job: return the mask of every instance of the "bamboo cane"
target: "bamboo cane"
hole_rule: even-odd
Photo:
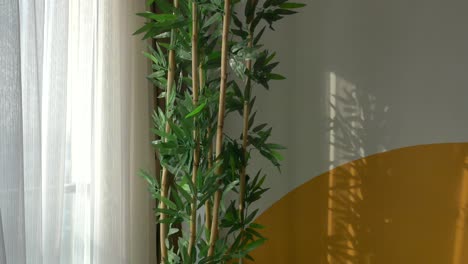
[[[172,90],[174,82],[175,70],[175,50],[169,50],[167,82],[166,95],[166,108],[169,102],[170,95],[173,91]],[[166,242],[168,231],[168,224],[163,222],[160,225],[160,237],[161,259],[161,263],[164,263],[168,256]],[[167,199],[168,195],[168,181],[169,173],[166,167],[163,165],[161,184],[161,196]],[[170,126],[168,122],[165,127],[166,133],[170,133]],[[167,209],[166,205],[161,201],[159,207],[162,209]],[[162,222],[166,218],[166,214],[162,213],[161,212],[160,219]],[[174,0],[173,4],[175,8],[178,8],[178,0]],[[174,32],[172,29],[171,34],[171,42],[175,41],[174,40]]]
[[[210,200],[205,201],[205,223],[207,230],[211,230],[211,211]],[[202,64],[200,63],[198,68],[199,76],[199,84],[200,88],[199,88],[202,93],[203,90],[205,85],[204,74],[204,70]],[[213,151],[213,144],[209,144],[208,155],[207,159],[208,163],[208,169],[211,169],[213,165],[213,159],[212,161]],[[211,127],[208,127],[207,133],[207,137],[209,140],[212,131]]]
[[[242,151],[245,164],[242,167],[240,176],[239,199],[239,214],[242,220],[243,219],[245,210],[245,203],[246,181],[247,153],[248,139],[249,123],[250,109],[249,105],[251,92],[251,78],[249,74],[247,80],[244,92],[243,118],[242,146]],[[250,24],[249,29],[249,36],[248,48],[253,48],[253,40],[254,34],[253,29]],[[247,58],[246,63],[246,68],[249,73],[252,69],[252,60]],[[253,6],[257,3],[252,0],[247,3]],[[238,263],[242,264],[244,259],[240,258]],[[249,20],[252,21],[254,18],[254,13]],[[241,230],[241,234],[243,233],[244,229],[242,226]]]
[[[192,3],[192,84],[193,98],[192,102],[195,107],[198,105],[199,91],[199,83],[198,78],[199,74],[198,55],[198,10],[196,0],[193,0]],[[196,222],[197,200],[196,187],[193,195],[191,209],[190,228],[190,232],[189,247],[188,251],[189,257],[192,253],[192,248],[194,247],[197,229]],[[195,125],[195,128],[193,132],[194,135],[195,147],[193,155],[192,181],[195,185],[198,172],[200,157],[200,150],[199,133],[196,127],[196,117],[194,121]]]
[[[250,109],[249,104],[251,88],[251,80],[250,75],[247,77],[247,81],[244,94],[243,117],[242,150],[244,160],[246,163],[247,155],[248,137],[249,123]],[[245,197],[246,175],[246,168],[247,164],[243,164],[241,171],[240,179],[239,202],[239,212],[242,217],[245,209]],[[246,62],[246,69],[250,72],[252,68],[252,62],[249,58]],[[250,32],[249,37],[248,47],[251,48],[253,44],[252,38],[254,33]]]
[[[172,92],[172,88],[174,79],[175,61],[175,55],[173,49],[169,53],[169,65],[168,76],[167,89],[166,106],[168,102],[169,96]],[[167,249],[165,241],[167,240],[168,227],[167,223],[161,223],[160,239],[161,255],[162,264],[167,257]],[[161,183],[161,196],[167,199],[168,195],[168,176],[169,178],[167,167],[163,166],[162,176]],[[170,125],[166,122],[166,133],[170,133]],[[160,209],[167,209],[166,205],[162,202],[160,202]],[[161,213],[160,220],[166,219],[166,214]]]
[[[205,203],[205,218],[206,226],[207,230],[211,230],[211,223],[212,219],[211,214],[211,203],[209,198]],[[208,152],[208,169],[212,169],[213,165],[213,158],[212,160],[213,154],[213,144],[210,144]],[[210,126],[208,129],[207,136],[210,137],[212,130],[212,129]]]
[[[216,159],[220,158],[222,152],[223,134],[225,107],[227,72],[228,46],[228,38],[231,15],[231,0],[225,0],[224,5],[222,40],[221,55],[221,75],[219,105],[217,129],[216,140]],[[208,256],[213,256],[214,253],[215,241],[218,235],[218,218],[221,196],[221,190],[218,189],[215,194],[213,208],[212,220],[210,238]],[[216,169],[216,174],[219,175],[223,172],[221,166]]]

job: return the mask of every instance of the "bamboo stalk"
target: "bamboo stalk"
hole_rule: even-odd
[[[212,219],[211,214],[211,203],[209,198],[205,203],[205,218],[206,226],[207,230],[211,230],[211,223]],[[208,152],[208,169],[212,169],[213,165],[213,158],[212,160],[213,154],[213,144],[210,144]],[[207,136],[210,137],[212,130],[212,129],[210,126],[208,129]]]
[[[218,217],[220,204],[221,196],[221,191],[217,190],[214,197],[211,228],[210,237],[210,242],[209,246],[208,257],[213,256],[215,247],[215,242],[217,238],[218,234]]]
[[[216,159],[218,159],[222,152],[223,132],[225,109],[226,86],[227,76],[228,43],[228,38],[231,15],[231,0],[225,0],[224,5],[222,40],[221,55],[221,75],[219,105],[217,129],[216,140]],[[218,189],[215,194],[213,208],[212,220],[210,238],[208,256],[213,256],[215,244],[218,234],[218,218],[221,196],[221,190]],[[222,168],[220,165],[216,171],[217,175],[222,174]]]
[[[199,98],[199,83],[198,76],[199,78],[198,51],[198,10],[196,0],[193,0],[192,3],[192,83],[193,99],[192,101],[194,106],[197,107]],[[190,226],[190,234],[188,254],[191,255],[195,242],[197,230],[196,221],[197,204],[197,200],[196,187],[192,199],[191,211]],[[193,155],[192,181],[196,186],[196,181],[197,177],[200,159],[200,151],[199,132],[196,126],[196,116],[194,119],[195,128],[193,132],[194,135],[195,147]]]
[[[175,50],[169,50],[167,82],[166,93],[166,109],[169,102],[170,95],[173,91],[172,90],[174,84],[175,68]],[[168,231],[168,223],[160,223],[160,237],[161,259],[161,263],[164,263],[166,261],[168,254],[167,249],[166,242]],[[161,184],[161,196],[167,199],[168,195],[168,191],[169,187],[168,183],[169,173],[166,167],[163,165]],[[166,133],[170,133],[170,126],[168,122],[165,127]],[[159,207],[162,209],[167,209],[166,205],[161,201]],[[175,8],[178,8],[178,0],[174,0],[173,4]],[[171,34],[171,42],[175,41],[174,40],[174,32],[172,29]],[[166,214],[161,213],[160,220],[166,219]]]
[[[168,74],[167,91],[166,104],[167,106],[169,96],[172,92],[172,88],[174,79],[175,61],[175,55],[172,49],[169,53],[169,67]],[[161,263],[167,258],[167,248],[165,242],[167,238],[168,228],[168,223],[161,223],[160,239],[161,255]],[[161,183],[161,196],[167,199],[168,195],[168,182],[169,174],[167,169],[164,165],[163,167]],[[169,123],[166,123],[166,133],[170,133],[170,127]],[[166,205],[162,202],[160,202],[160,209],[167,209]],[[166,214],[161,213],[160,220],[166,219]]]
[[[207,230],[211,230],[211,220],[212,222],[211,213],[211,205],[209,200],[208,199],[205,203],[205,216],[206,220],[205,221]]]
[[[205,223],[207,230],[211,230],[211,211],[210,200],[208,199],[205,203]],[[200,63],[198,68],[199,74],[199,79],[200,91],[203,91],[205,85],[204,74],[204,70],[202,64]],[[208,169],[211,169],[213,165],[213,159],[212,161],[213,152],[213,144],[209,144],[208,156],[207,157],[208,165]],[[212,128],[208,126],[207,134],[207,138],[209,139],[211,134]]]
[[[204,87],[204,81],[205,83],[204,76],[204,70],[202,64],[200,63],[198,67],[198,73],[199,75],[198,80],[199,78],[199,83],[200,91],[203,91]]]
[[[161,263],[165,263],[164,262],[167,257],[167,249],[165,241],[167,240],[168,227],[167,223],[160,223],[160,236],[161,258]],[[161,185],[161,196],[163,197],[167,197],[168,189],[167,183],[168,173],[167,169],[163,166]],[[162,209],[166,209],[166,205],[163,203],[161,201],[159,207]],[[160,218],[161,221],[166,219],[166,215],[163,213],[161,213]]]
[[[247,157],[248,136],[249,126],[250,107],[249,107],[251,91],[251,78],[249,74],[247,80],[244,92],[243,118],[242,149],[245,164],[242,166],[240,178],[239,197],[239,214],[242,220],[243,219],[245,210],[246,177]],[[253,48],[253,41],[254,33],[250,23],[249,30],[249,36],[248,48]],[[246,63],[246,67],[249,72],[252,70],[252,60],[247,58]],[[255,7],[256,3],[252,0],[248,3]],[[244,259],[240,258],[238,263],[242,264]],[[254,18],[255,12],[249,20],[252,21]],[[241,236],[244,231],[244,226],[241,229]]]
[[[247,78],[247,81],[244,94],[243,117],[242,151],[244,159],[248,158],[247,157],[248,136],[249,124],[250,109],[249,105],[251,89],[251,79],[250,74]],[[239,200],[239,212],[242,217],[245,209],[246,173],[246,168],[247,164],[243,164],[241,171],[240,179]],[[253,33],[251,30],[249,33],[249,39],[248,46],[250,49],[253,45]],[[252,62],[249,58],[246,62],[246,69],[250,72],[252,68]]]

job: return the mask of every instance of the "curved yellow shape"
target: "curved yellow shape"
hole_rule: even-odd
[[[443,264],[448,263],[457,264],[468,263],[467,218],[466,214],[468,197],[468,143],[451,143],[409,147],[378,154],[348,163],[312,179],[288,194],[261,215],[256,222],[266,226],[262,233],[268,238],[266,244],[251,253],[258,264],[277,263],[329,263],[428,264],[432,263]]]

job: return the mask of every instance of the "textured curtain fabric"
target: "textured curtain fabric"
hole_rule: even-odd
[[[144,22],[133,14],[145,9],[145,0],[18,0],[0,0],[0,232],[0,264],[37,263],[41,264],[70,263],[153,263],[155,259],[155,229],[152,211],[153,205],[143,181],[136,176],[139,168],[154,169],[154,158],[149,143],[151,138],[149,116],[152,99],[149,86],[145,79],[149,66],[140,53],[145,48],[142,42],[130,34]]]

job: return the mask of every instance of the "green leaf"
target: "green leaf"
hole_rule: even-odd
[[[257,209],[251,213],[246,217],[245,222],[246,223],[250,223],[254,218],[259,210],[260,209]]]
[[[167,215],[176,216],[177,214],[177,212],[173,210],[169,209],[157,208],[155,208],[155,211],[158,213],[162,213]]]
[[[166,75],[165,71],[158,71],[154,72],[147,77],[150,78],[157,78],[155,79],[162,77],[164,77]]]
[[[211,69],[216,68],[220,66],[221,54],[221,52],[217,51],[213,51],[215,52],[211,52],[206,58],[206,69]]]
[[[269,143],[265,145],[270,149],[275,150],[285,149],[287,148],[281,145],[272,143]]]
[[[257,223],[251,223],[250,226],[251,228],[258,229],[263,229],[266,227]]]
[[[189,52],[183,49],[178,49],[176,53],[178,57],[179,56],[182,59],[189,61],[192,61],[190,60],[192,59],[191,52]]]
[[[174,201],[176,204],[178,208],[183,208],[184,206],[184,204],[177,192],[178,191],[174,191],[172,192],[171,193],[171,197]]]
[[[257,237],[258,238],[264,238],[264,236],[254,229],[250,228],[247,228],[246,231],[247,232],[253,236]]]
[[[295,11],[287,9],[278,9],[274,12],[277,14],[282,15],[290,15],[295,14],[298,12],[296,11]]]
[[[172,14],[157,14],[147,11],[148,12],[141,13],[137,13],[137,15],[143,17],[154,20],[158,22],[162,22],[175,20],[177,17],[176,15]]]
[[[191,112],[184,117],[187,119],[193,117],[200,113],[205,107],[206,106],[206,102],[204,102],[197,107]]]
[[[150,175],[149,174],[149,173],[143,170],[140,170],[138,173],[138,175],[147,181],[150,186],[157,186],[157,182],[155,178]]]
[[[238,36],[242,38],[242,39],[246,39],[248,36],[248,32],[241,29],[231,29],[231,30],[233,34]]]
[[[155,25],[152,23],[146,23],[146,24],[134,32],[133,35],[137,35],[147,31],[153,27]]]
[[[259,23],[263,18],[263,16],[264,12],[262,10],[261,12],[257,12],[257,13],[251,24],[251,29],[255,31],[255,30]]]
[[[262,245],[267,240],[265,239],[259,239],[257,240],[256,240],[246,245],[245,250],[246,252],[250,252]]]
[[[190,174],[185,174],[183,177],[183,183],[185,183],[184,185],[188,186],[191,193],[196,193],[196,187],[193,183],[190,176],[188,175]]]
[[[276,54],[276,52],[274,52],[268,56],[265,61],[265,64],[268,64],[271,60],[275,58]]]
[[[255,3],[251,0],[248,0],[245,6],[245,8],[244,12],[246,19],[247,17],[246,23],[249,24],[251,23],[253,16],[254,15],[256,6],[252,4]],[[256,2],[258,2],[257,0]]]
[[[173,13],[174,9],[174,7],[169,1],[165,0],[156,0],[156,9],[161,13]]]
[[[266,123],[262,123],[264,124],[261,124],[255,127],[255,129],[254,127],[252,131],[256,133],[257,132],[261,130],[267,126],[268,124]]]
[[[206,28],[210,26],[214,23],[216,22],[220,22],[222,19],[222,17],[220,13],[217,13],[212,16],[204,23],[202,28]]]
[[[275,1],[273,0],[266,0],[263,5],[264,8],[266,8],[270,6]]]
[[[172,209],[176,210],[177,208],[176,204],[169,199],[165,197],[161,196],[161,194],[159,193],[153,193],[153,194],[158,200],[162,202],[166,205],[171,209]]]
[[[178,231],[179,233],[179,229],[177,228],[170,228],[168,232],[167,236],[170,236],[177,233]]]
[[[242,23],[239,18],[235,15],[232,16],[235,26],[236,25],[238,28],[242,28],[243,27]]]
[[[297,3],[288,2],[284,3],[278,6],[281,8],[290,9],[301,8],[306,6],[306,4],[301,3]]]
[[[257,184],[255,184],[255,188],[257,189],[261,187],[263,184],[266,178],[266,176],[265,174]],[[259,173],[261,172],[260,170]]]
[[[171,37],[171,33],[169,32],[165,32],[163,33],[162,33],[154,37],[156,39],[162,39],[169,38]],[[162,44],[161,42],[160,44]]]
[[[182,186],[178,185],[176,185],[176,187],[180,194],[184,197],[186,201],[191,201],[192,199],[192,198],[188,191],[185,190]]]
[[[171,120],[169,120],[169,123],[170,127],[172,130],[174,134],[175,135],[180,138],[184,138],[186,135],[186,134],[183,129],[182,129]]]
[[[157,58],[153,55],[149,53],[145,52],[143,52],[143,55],[148,58],[155,63],[159,63],[158,62]]]
[[[164,138],[170,140],[176,140],[176,137],[175,136],[165,132],[166,131],[156,129],[152,129],[152,132],[157,135],[161,137],[162,138]]]
[[[168,43],[164,43],[160,42],[159,45],[167,50],[172,50],[175,48],[172,46]],[[166,32],[164,33],[168,33],[170,32]],[[161,35],[160,33],[158,36]],[[164,34],[163,32],[162,34]]]
[[[159,219],[155,222],[158,223],[170,224],[174,223],[174,219],[168,218],[164,218],[166,219]]]
[[[283,80],[287,78],[279,74],[271,73],[268,75],[269,79],[276,80]]]
[[[257,112],[255,111],[250,117],[248,123],[248,128],[252,127],[253,123],[254,123]]]
[[[283,157],[279,152],[272,150],[271,153],[278,161],[282,161],[284,159]]]
[[[253,105],[254,105],[256,100],[256,96],[255,95],[249,103],[249,109],[253,109]]]
[[[225,195],[233,189],[239,182],[238,180],[236,180],[232,181],[229,185],[228,184],[225,188],[223,192],[223,196]]]
[[[257,44],[261,38],[266,28],[266,26],[264,26],[257,35],[254,39],[253,41],[253,45],[257,45]]]

